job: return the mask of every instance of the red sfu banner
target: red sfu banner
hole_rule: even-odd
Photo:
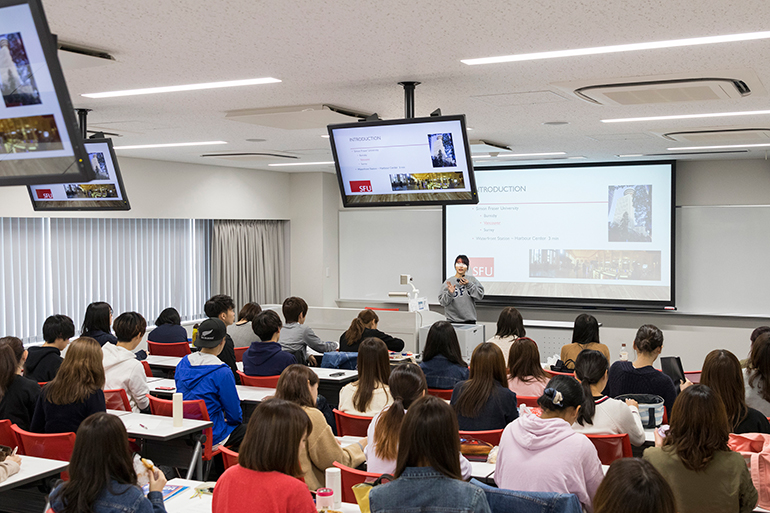
[[[53,195],[51,189],[38,189],[37,188],[36,193],[38,199],[53,199]]]
[[[472,275],[476,277],[494,277],[494,257],[470,257],[469,260]]]
[[[360,181],[351,181],[350,184],[351,192],[356,193],[356,192],[360,193],[365,192],[372,192],[371,180],[362,180]]]

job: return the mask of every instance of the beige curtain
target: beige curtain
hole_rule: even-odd
[[[285,299],[286,285],[284,235],[285,221],[235,220],[215,220],[213,225],[212,244],[212,294],[226,294],[232,297],[236,305],[236,312],[246,303],[252,301],[261,304],[280,303]]]

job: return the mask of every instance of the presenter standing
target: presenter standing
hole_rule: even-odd
[[[477,319],[475,301],[484,298],[484,286],[474,277],[467,273],[469,266],[469,258],[465,255],[458,255],[455,260],[455,266],[456,274],[444,283],[438,298],[440,304],[444,307],[447,320],[452,323],[475,324]]]

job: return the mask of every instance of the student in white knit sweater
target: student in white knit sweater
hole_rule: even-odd
[[[592,350],[582,350],[577,357],[575,365],[576,378],[580,381],[584,390],[585,400],[576,421],[572,426],[575,431],[585,434],[615,434],[628,433],[632,445],[641,446],[645,441],[645,435],[638,409],[638,402],[631,400],[622,401],[605,396],[602,393],[607,383],[609,363],[604,355],[600,351]]]

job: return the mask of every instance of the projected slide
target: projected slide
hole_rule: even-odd
[[[477,170],[476,177],[479,199],[478,205],[447,206],[445,228],[446,274],[453,275],[453,259],[459,253],[470,257],[471,271],[484,285],[487,296],[510,296],[546,299],[626,304],[630,302],[663,304],[672,302],[671,240],[672,166],[668,163],[633,165],[533,168]]]

